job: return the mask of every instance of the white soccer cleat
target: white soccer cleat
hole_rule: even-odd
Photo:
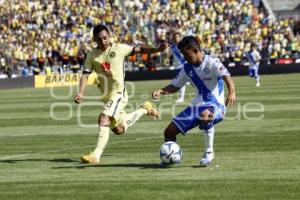
[[[207,166],[211,164],[211,163],[214,159],[214,152],[205,152],[203,156],[200,161],[200,166],[206,167]]]
[[[256,87],[260,87],[260,82],[257,82],[256,85]]]

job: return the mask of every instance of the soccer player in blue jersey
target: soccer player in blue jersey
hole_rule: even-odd
[[[197,126],[203,131],[205,140],[205,150],[203,156],[200,161],[200,166],[207,166],[214,160],[214,151],[213,147],[214,137],[214,125],[223,119],[226,111],[226,106],[234,106],[236,99],[234,83],[230,76],[230,74],[218,58],[214,58],[204,53],[201,48],[199,43],[195,37],[191,36],[184,37],[179,43],[178,47],[187,62],[183,66],[179,74],[174,78],[170,84],[163,88],[157,90],[152,93],[153,99],[158,99],[162,95],[174,93],[180,90],[186,83],[188,81],[193,85],[196,90],[197,96],[193,99],[192,103],[173,119],[164,132],[165,141],[176,141],[177,134],[182,133],[184,136],[188,131]],[[223,81],[225,81],[228,89],[228,93],[226,99],[224,97],[224,90]]]
[[[260,85],[260,78],[258,73],[259,69],[259,68],[261,57],[260,53],[257,51],[256,46],[255,44],[251,44],[251,50],[245,54],[248,59],[250,64],[249,67],[249,75],[250,77],[254,77],[256,81],[256,87],[259,87]]]

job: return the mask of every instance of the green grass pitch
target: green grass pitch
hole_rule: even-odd
[[[154,103],[163,110],[161,120],[153,120],[145,116],[122,136],[111,135],[108,146],[102,158],[102,163],[97,165],[85,165],[80,163],[79,156],[93,150],[97,139],[98,129],[90,126],[97,124],[97,117],[100,110],[96,99],[87,99],[80,108],[71,101],[77,88],[32,89],[0,90],[0,200],[31,199],[61,199],[84,200],[88,199],[119,200],[150,200],[217,199],[223,200],[264,199],[300,199],[299,187],[300,180],[300,74],[281,75],[262,76],[262,87],[255,88],[253,79],[246,77],[234,77],[238,101],[236,106],[228,109],[227,118],[216,126],[215,147],[215,161],[207,168],[198,168],[198,163],[203,151],[203,136],[196,127],[186,136],[178,136],[178,141],[183,151],[182,165],[169,168],[158,168],[159,159],[158,150],[163,141],[163,131],[170,121],[171,117],[170,109],[173,105],[177,95],[170,96]],[[135,106],[148,99],[151,91],[168,83],[169,81],[147,81],[142,82],[134,82],[135,92],[129,101]],[[87,91],[87,96],[96,96],[98,92],[95,86],[90,86]],[[174,108],[176,115],[185,105],[179,105]],[[186,93],[192,93],[193,88],[189,85]],[[133,85],[129,85],[128,90],[132,94]],[[252,120],[259,117],[264,117],[259,120]],[[80,127],[79,122],[86,126]],[[80,110],[82,115],[77,117]],[[52,120],[57,118],[62,120]]]

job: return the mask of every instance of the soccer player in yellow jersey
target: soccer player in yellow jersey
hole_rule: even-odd
[[[85,61],[83,73],[80,79],[79,89],[79,93],[75,96],[74,101],[79,104],[83,98],[89,74],[94,71],[98,74],[98,87],[101,93],[101,101],[105,104],[104,109],[100,114],[98,119],[99,131],[99,136],[97,145],[95,149],[92,153],[82,156],[81,159],[83,163],[100,163],[100,158],[109,139],[109,130],[111,129],[115,134],[120,135],[122,134],[142,116],[146,114],[157,118],[159,114],[151,102],[145,102],[141,108],[131,113],[125,113],[124,109],[128,101],[128,98],[124,78],[125,73],[124,68],[124,61],[127,56],[135,54],[151,54],[164,51],[167,47],[167,43],[162,43],[158,48],[146,47],[136,47],[118,43],[112,43],[110,39],[110,33],[107,27],[103,25],[96,25],[93,30],[93,36],[98,46],[98,47],[88,53]]]

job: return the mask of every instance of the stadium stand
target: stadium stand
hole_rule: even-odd
[[[270,5],[271,8],[276,12],[276,11],[287,10],[295,10],[298,5],[300,4],[299,0],[291,0],[287,1],[277,0],[266,0]]]
[[[226,65],[232,66],[243,65],[245,61],[244,53],[249,50],[251,43],[257,44],[265,63],[274,63],[285,58],[293,62],[300,58],[298,32],[293,31],[296,24],[293,18],[273,19],[266,10],[261,0],[186,0],[140,0],[130,1],[112,0],[108,1],[102,0],[80,0],[74,1],[60,0],[56,1],[46,0],[41,1],[19,0],[14,1],[15,5],[11,7],[11,2],[0,0],[0,77],[6,77],[15,74],[26,76],[34,74],[48,74],[52,72],[78,72],[82,67],[86,53],[93,47],[91,33],[92,27],[96,24],[102,23],[108,25],[114,34],[114,41],[137,45],[142,44],[154,45],[163,40],[170,40],[170,34],[175,30],[180,31],[184,35],[196,35],[207,53],[219,56]],[[172,63],[168,52],[162,55],[134,57],[128,57],[126,70],[145,70],[154,71],[158,69],[167,69]]]

